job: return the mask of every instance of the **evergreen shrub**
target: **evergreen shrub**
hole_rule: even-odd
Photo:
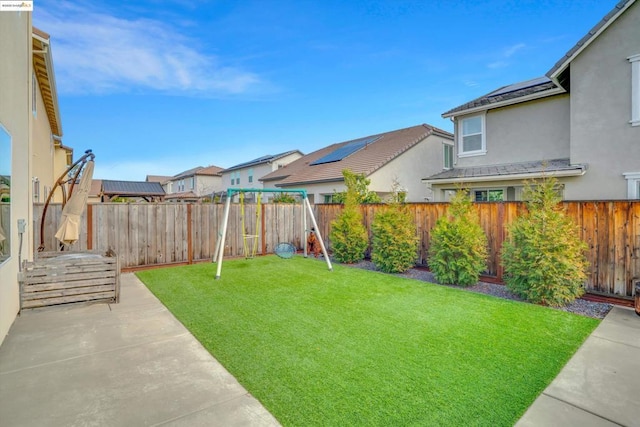
[[[362,214],[360,210],[359,196],[357,190],[357,175],[346,169],[343,172],[347,189],[344,198],[344,208],[338,217],[331,222],[330,238],[333,256],[338,262],[347,263],[355,263],[361,261],[368,246],[368,234],[363,222]]]
[[[452,199],[449,208],[448,215],[439,218],[431,233],[428,263],[431,270],[439,282],[445,284],[454,284],[462,286],[469,286],[477,283],[481,272],[486,270],[487,250],[487,238],[479,222],[478,216],[466,190],[458,190]]]
[[[371,260],[379,270],[388,273],[401,273],[407,271],[415,265],[418,243],[418,239],[414,217],[404,203],[405,193],[394,192],[395,196],[389,206],[376,215],[372,224],[372,230],[373,238]]]
[[[585,254],[587,246],[580,238],[577,227],[564,212],[560,204],[561,198],[556,190],[558,181],[554,178],[545,178],[535,183],[527,182],[523,194],[527,207],[527,212],[515,220],[508,229],[509,239],[504,243],[502,251],[502,261],[505,271],[504,279],[507,286],[511,291],[533,303],[555,306],[562,306],[573,301],[584,293],[583,285],[587,277],[586,273],[588,264]]]

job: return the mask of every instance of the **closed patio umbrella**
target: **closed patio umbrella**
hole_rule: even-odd
[[[66,245],[72,244],[79,239],[80,223],[80,218],[86,205],[93,175],[94,165],[94,161],[92,160],[87,162],[83,173],[77,188],[74,188],[72,195],[65,205],[62,212],[62,221],[55,235],[60,242]]]

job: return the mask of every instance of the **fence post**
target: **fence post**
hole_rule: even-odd
[[[188,264],[193,264],[193,250],[192,227],[192,204],[188,202],[187,207],[187,242],[188,246],[187,250],[188,260],[187,258]]]
[[[91,204],[87,204],[87,215],[86,219],[87,231],[87,250],[92,250],[93,248],[93,226],[92,228],[93,222],[93,205]]]

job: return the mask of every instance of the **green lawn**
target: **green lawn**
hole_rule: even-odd
[[[284,425],[309,426],[381,425],[388,426],[413,425],[513,425],[558,372],[597,324],[598,320],[534,305],[510,301],[399,277],[336,265],[333,272],[328,271],[325,263],[300,257],[287,260],[270,256],[249,260],[224,261],[221,280],[214,281],[215,264],[205,264],[144,271],[137,275],[151,290],[225,367]]]

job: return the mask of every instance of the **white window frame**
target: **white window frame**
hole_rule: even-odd
[[[453,169],[454,165],[455,148],[453,143],[443,142],[443,169],[447,170],[452,169]],[[451,149],[451,154],[450,159],[451,165],[447,167],[447,150]]]
[[[633,126],[640,126],[640,53],[627,58],[631,64],[632,69],[631,72],[632,77],[631,86],[631,119],[629,123]]]
[[[640,172],[632,172],[628,173],[623,173],[623,175],[627,181],[627,195],[628,199],[636,200],[634,199],[640,199]]]
[[[486,114],[481,114],[465,117],[458,120],[458,158],[475,156],[482,155],[486,155],[486,119],[485,121]],[[472,151],[464,151],[464,147],[463,140],[465,135],[463,135],[463,125],[464,121],[477,118],[479,117],[481,121],[481,149]],[[478,135],[476,134],[470,134],[473,135]]]

